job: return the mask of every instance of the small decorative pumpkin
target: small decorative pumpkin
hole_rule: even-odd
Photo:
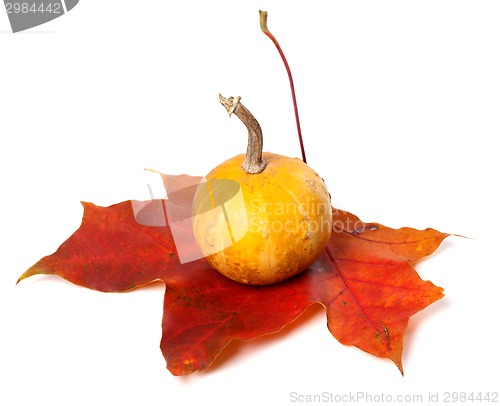
[[[213,169],[198,188],[193,203],[193,218],[194,236],[199,247],[212,267],[230,279],[245,284],[264,285],[283,281],[303,271],[321,255],[330,239],[332,228],[332,212],[330,196],[323,181],[314,170],[301,160],[262,151],[263,139],[260,125],[250,112],[240,103],[240,98],[225,98],[220,95],[220,101],[230,115],[234,113],[248,128],[248,144],[247,153],[233,157]]]

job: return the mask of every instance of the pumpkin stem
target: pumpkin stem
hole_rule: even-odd
[[[240,97],[230,97],[227,99],[223,96],[219,94],[219,99],[221,103],[226,109],[230,117],[233,113],[246,125],[248,132],[248,143],[245,161],[243,162],[242,167],[247,174],[259,174],[265,169],[267,162],[262,159],[263,141],[262,131],[258,122],[249,110],[244,105],[240,103]]]

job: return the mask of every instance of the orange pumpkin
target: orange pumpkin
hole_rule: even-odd
[[[271,153],[262,153],[262,134],[259,124],[247,109],[235,98],[226,99],[220,95],[221,101],[230,114],[234,113],[245,123],[249,132],[249,143],[246,155],[235,156],[213,169],[198,188],[193,205],[193,223],[195,239],[211,266],[230,279],[247,284],[262,285],[280,282],[301,272],[314,262],[324,250],[330,238],[332,227],[332,213],[330,196],[324,183],[317,173],[301,160]]]

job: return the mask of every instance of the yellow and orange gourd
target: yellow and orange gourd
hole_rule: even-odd
[[[256,119],[240,102],[240,97],[227,99],[220,95],[220,100],[230,115],[234,113],[247,126],[249,137],[247,153],[233,157],[210,171],[197,191],[193,204],[193,225],[196,242],[212,267],[230,279],[244,284],[265,285],[283,281],[303,271],[321,255],[330,239],[332,227],[332,212],[330,196],[323,181],[317,173],[301,160],[267,152],[262,153],[262,131]],[[233,190],[230,194],[227,189]]]

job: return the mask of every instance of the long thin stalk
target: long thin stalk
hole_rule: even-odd
[[[286,69],[290,84],[295,115],[295,117],[298,134],[302,157],[303,162],[307,163],[303,142],[298,111],[294,85],[292,76],[290,68],[285,56],[277,40],[274,36],[269,30],[267,26],[267,18],[268,12],[259,10],[260,20],[260,27],[263,32],[266,36],[270,38],[275,45],[282,59]]]

